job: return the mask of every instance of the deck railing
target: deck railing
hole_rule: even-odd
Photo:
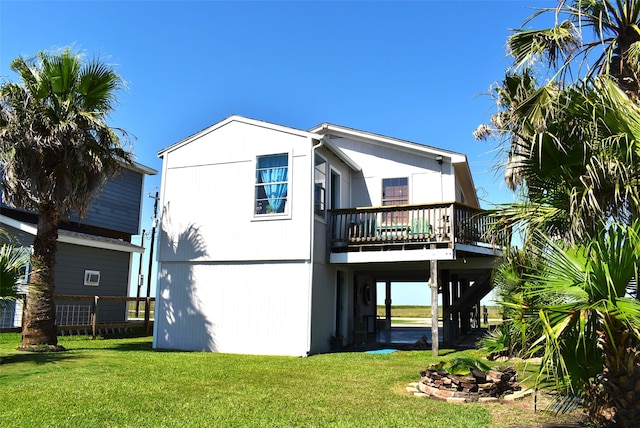
[[[434,203],[434,204],[352,208],[330,210],[331,251],[347,251],[364,246],[377,246],[389,244],[423,244],[428,242],[451,246],[456,242],[485,247],[502,247],[507,242],[505,233],[491,231],[492,219],[485,214],[484,210],[457,203]]]
[[[88,331],[95,338],[100,329],[144,328],[147,335],[150,335],[154,320],[155,297],[103,296],[71,295],[55,295],[54,300],[56,304],[56,324],[59,332],[64,331]],[[26,305],[26,296],[22,295],[20,299],[0,305],[0,332],[11,331],[21,331],[23,309]],[[117,322],[100,321],[100,303],[104,306],[111,303],[121,303],[128,312],[127,318]],[[132,317],[130,310],[134,302],[143,304],[143,309]],[[20,310],[16,316],[16,309]]]

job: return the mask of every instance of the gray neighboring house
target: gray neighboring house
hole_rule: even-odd
[[[56,295],[118,296],[128,296],[132,285],[130,281],[134,255],[143,253],[145,248],[131,243],[132,236],[141,234],[140,229],[145,176],[158,174],[156,170],[134,162],[132,166],[124,169],[122,173],[106,183],[103,190],[93,202],[85,218],[72,216],[61,224],[59,230],[57,259],[55,275]],[[32,212],[12,208],[0,201],[0,227],[9,233],[17,244],[27,249],[31,247],[37,231],[37,215]],[[56,304],[56,317],[58,325],[83,324],[89,320],[90,303],[82,301],[64,301],[57,299]],[[104,302],[100,305],[99,322],[121,322],[127,319],[126,302]],[[23,302],[4,304],[0,311],[0,328],[20,327]],[[28,271],[23,281],[27,281]]]

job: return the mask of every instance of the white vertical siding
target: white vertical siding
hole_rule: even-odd
[[[239,123],[232,123],[175,150],[165,154],[162,203],[162,234],[159,256],[159,261],[195,260],[190,247],[179,246],[180,236],[190,229],[197,230],[201,242],[205,243],[206,251],[198,254],[199,261],[301,260],[310,259],[310,217],[311,198],[310,191],[311,180],[309,156],[312,142],[307,138],[282,132]],[[276,153],[290,153],[288,201],[290,217],[278,219],[254,218],[255,192],[255,156]]]
[[[327,352],[330,348],[330,336],[335,333],[336,307],[336,285],[337,267],[328,263],[328,251],[329,223],[321,219],[315,219],[314,226],[314,236],[312,290],[311,321],[311,353]],[[329,170],[337,171],[340,175],[340,208],[351,207],[351,182],[352,170],[335,156],[324,149],[319,149],[323,157],[329,162]],[[345,295],[344,307],[350,306],[346,303],[347,295]],[[346,326],[346,316],[343,312],[344,321]],[[345,290],[348,282],[345,277]]]
[[[405,177],[409,178],[410,203],[414,204],[450,201],[455,199],[454,177],[450,161],[445,158],[441,165],[432,157],[422,156],[388,146],[371,144],[344,138],[340,138],[331,140],[362,168],[362,173],[354,174],[351,185],[351,206],[381,206],[382,178],[390,178]]]
[[[154,347],[161,348],[269,355],[305,356],[309,352],[310,335],[309,328],[312,198],[311,149],[313,142],[309,135],[254,121],[239,119],[215,126],[194,138],[163,152],[162,212],[158,254],[159,267],[156,318],[154,329]],[[255,217],[255,172],[257,156],[287,152],[289,156],[289,184],[288,193],[289,215],[281,217]]]
[[[336,268],[328,264],[314,263],[313,280],[312,310],[311,325],[311,353],[319,353],[328,351],[330,347],[329,339],[334,332],[336,311]]]
[[[306,356],[309,349],[308,315],[309,293],[309,263],[219,264],[165,263],[160,273],[154,334],[154,347],[174,349],[211,351],[229,353],[273,355]]]
[[[443,163],[443,173],[442,177],[443,181],[443,201],[459,201],[456,195],[456,185],[455,174],[454,169],[452,164],[448,162]]]

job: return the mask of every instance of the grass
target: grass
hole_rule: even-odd
[[[392,305],[392,317],[409,318],[431,318],[431,306],[402,305]],[[377,305],[377,317],[385,317],[385,305]],[[442,315],[442,309],[443,308],[439,307],[439,317],[443,316]]]
[[[402,305],[392,305],[392,317],[407,318],[431,318],[431,306]],[[499,306],[487,306],[489,318],[494,319],[501,319],[502,317]],[[377,305],[377,315],[380,317],[385,317],[385,305]],[[442,317],[442,308],[440,305],[439,310],[439,317]]]
[[[444,357],[434,359],[428,351],[398,352],[384,355],[353,352],[318,355],[307,358],[271,357],[190,352],[152,351],[150,338],[119,338],[90,340],[84,337],[60,337],[60,344],[69,350],[61,353],[23,353],[15,350],[20,340],[19,334],[0,334],[0,426],[5,427],[94,427],[134,427],[243,426],[268,427],[308,426],[321,427],[417,426],[427,427],[508,427],[515,420],[536,420],[530,408],[510,413],[515,407],[506,405],[452,404],[410,396],[405,390],[408,383],[419,380],[419,372],[433,362],[450,359],[461,354],[479,357],[479,351],[443,351]],[[536,413],[546,421],[554,418],[545,413]],[[522,411],[532,413],[522,418]]]
[[[146,302],[144,301],[137,302],[133,301],[129,301],[128,304],[129,313],[128,311],[129,318],[134,318],[136,317],[143,318],[146,304]],[[150,319],[154,319],[155,304],[155,300],[150,302]],[[136,314],[136,303],[138,303],[138,311]]]

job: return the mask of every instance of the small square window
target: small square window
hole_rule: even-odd
[[[84,285],[89,286],[98,286],[100,281],[100,271],[90,270],[85,270],[84,277]]]

